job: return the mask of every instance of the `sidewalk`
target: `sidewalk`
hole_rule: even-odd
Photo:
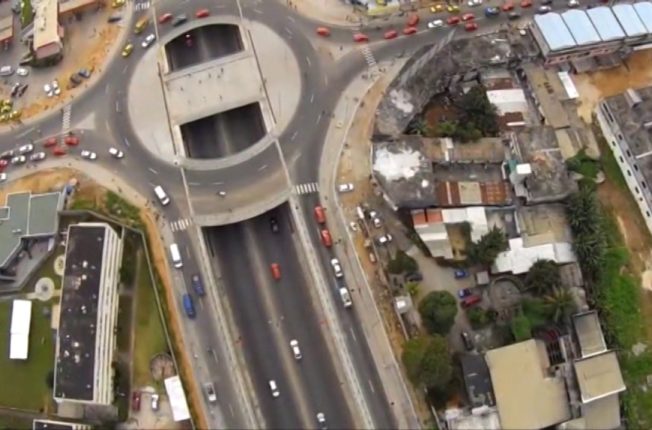
[[[322,195],[322,201],[328,213],[332,213],[330,227],[336,243],[345,238],[345,246],[338,246],[338,252],[343,259],[345,273],[351,287],[351,293],[378,372],[398,428],[405,429],[413,429],[422,427],[408,386],[393,351],[374,295],[357,252],[351,252],[354,242],[348,234],[347,222],[342,211],[334,187],[342,149],[354,145],[365,148],[364,141],[358,136],[351,138],[350,129],[354,119],[349,113],[360,109],[365,112],[365,118],[355,118],[356,128],[366,131],[359,136],[370,133],[375,108],[386,87],[402,65],[399,61],[381,65],[381,69],[386,68],[388,72],[375,83],[370,79],[356,78],[344,92],[333,113],[332,125],[328,132],[325,149],[322,156],[319,182]],[[363,168],[359,166],[368,166],[368,149],[366,149],[366,162],[362,159],[353,162],[356,167],[356,173],[367,179],[371,167]],[[380,304],[388,304],[389,297],[383,297]]]
[[[366,20],[360,13],[355,11],[353,7],[344,3],[344,0],[279,0],[281,3],[286,5],[300,14],[312,20],[335,26],[348,27],[357,27]]]

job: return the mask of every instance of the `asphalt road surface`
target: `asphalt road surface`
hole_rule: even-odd
[[[239,52],[243,49],[243,44],[240,32],[237,26],[226,24],[212,25],[196,28],[189,31],[174,39],[165,46],[170,71],[176,71],[197,64],[206,62]],[[161,31],[161,25],[158,30]]]
[[[268,214],[237,224],[205,230],[211,252],[220,268],[223,282],[241,334],[240,344],[249,365],[255,389],[269,428],[303,428],[316,426],[315,415],[323,411],[331,428],[352,428],[353,422],[320,327],[319,313],[314,307],[309,291],[311,287],[304,273],[293,237],[293,231],[288,208],[284,205]],[[303,358],[297,361],[293,357],[288,343],[293,339],[298,339]],[[271,277],[270,263],[280,264],[281,278],[278,282]],[[278,398],[272,398],[268,384],[271,379],[275,380],[281,393]],[[273,233],[270,227],[270,216],[277,218],[279,233]]]
[[[264,137],[267,132],[263,119],[259,102],[243,106],[184,124],[180,128],[186,152],[189,158],[202,158],[206,159],[223,157],[234,154],[243,150],[257,142]]]

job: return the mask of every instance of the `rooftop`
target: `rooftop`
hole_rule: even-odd
[[[607,349],[597,312],[593,310],[588,312],[577,314],[573,316],[573,324],[580,349],[582,358],[587,358],[591,356],[605,352]]]
[[[616,17],[621,27],[624,31],[627,37],[637,37],[646,35],[648,33],[646,28],[640,19],[632,4],[615,4],[610,8]]]
[[[617,357],[615,351],[611,351],[576,361],[574,364],[582,402],[587,403],[625,391],[626,387],[621,373]]]
[[[7,195],[5,206],[0,208],[0,267],[4,267],[9,264],[20,248],[22,239],[51,236],[57,233],[58,226],[58,212],[62,204],[62,193],[58,192],[32,195],[29,191]]]
[[[491,163],[500,164],[506,159],[505,146],[500,138],[482,138],[475,142],[457,143],[449,138],[432,139],[422,138],[423,144],[422,151],[427,158],[434,163],[439,164],[458,163],[462,162],[485,163]]]
[[[647,33],[652,33],[652,3],[644,1],[646,2],[639,2],[632,4],[638,16],[641,20],[647,31]]]
[[[540,14],[534,15],[534,22],[541,32],[550,50],[555,51],[567,49],[574,47],[576,43],[573,36],[560,15],[556,13],[548,13],[542,15]]]
[[[462,354],[460,358],[464,380],[468,397],[472,407],[479,407],[484,405],[491,406],[495,406],[495,400],[491,383],[491,378],[484,356],[476,354]]]
[[[58,334],[54,397],[90,401],[94,399],[94,374],[95,362],[94,358],[97,344],[96,327],[98,323],[98,307],[106,230],[107,226],[71,225],[68,231]]]
[[[533,339],[488,351],[485,356],[491,376],[502,428],[511,429],[540,429],[560,423],[569,419],[570,414],[565,385],[563,378],[553,376],[548,372],[549,364],[544,344]]]
[[[623,39],[625,38],[625,33],[619,24],[614,14],[610,8],[603,6],[599,6],[587,10],[586,13],[590,19],[591,22],[597,31],[601,40],[604,41],[609,41]]]
[[[32,429],[35,430],[75,430],[81,428],[79,424],[73,423],[68,423],[60,421],[49,420],[45,419],[42,420],[33,420]]]
[[[34,23],[34,38],[33,43],[35,51],[52,43],[60,43],[58,15],[58,0],[40,0],[38,4],[35,8]]]
[[[582,10],[572,9],[560,14],[567,27],[570,31],[577,45],[587,45],[600,43],[602,41],[596,29],[593,25],[586,12]]]
[[[652,131],[644,126],[652,121],[652,86],[635,90],[642,102],[631,108],[629,97],[626,92],[605,99],[604,102],[607,106],[616,123],[617,123],[630,151],[636,162],[641,174],[648,184],[652,184],[652,150]]]
[[[572,238],[566,214],[565,206],[562,204],[550,203],[552,204],[544,204],[528,206],[520,206],[516,212],[520,233],[524,241],[524,246],[529,247],[548,243],[561,242],[571,242]]]

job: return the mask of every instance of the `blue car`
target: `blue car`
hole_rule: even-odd
[[[464,269],[456,269],[454,273],[455,280],[456,279],[460,279],[465,278],[469,276],[469,273]]]
[[[472,295],[472,293],[470,289],[468,288],[464,288],[466,289],[459,290],[458,293],[458,297],[461,299],[463,299]]]
[[[197,274],[191,276],[191,284],[193,289],[198,296],[203,297],[205,294],[205,292],[202,281],[199,275]]]

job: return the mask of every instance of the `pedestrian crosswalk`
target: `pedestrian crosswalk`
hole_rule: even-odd
[[[190,219],[185,218],[183,218],[178,220],[170,222],[170,227],[173,232],[186,230],[191,223]]]
[[[137,2],[134,7],[137,12],[139,11],[143,11],[149,9],[151,5],[151,2],[149,1],[144,1],[140,2]]]
[[[378,65],[373,55],[373,54],[367,45],[362,45],[361,50],[362,54],[369,68],[373,71],[377,71],[378,69]]]
[[[319,187],[317,182],[310,182],[312,183],[307,183],[295,185],[294,187],[294,191],[295,193],[300,195],[314,193],[319,191]]]
[[[71,121],[71,105],[69,104],[62,109],[62,132],[63,134],[67,133],[70,129]]]

